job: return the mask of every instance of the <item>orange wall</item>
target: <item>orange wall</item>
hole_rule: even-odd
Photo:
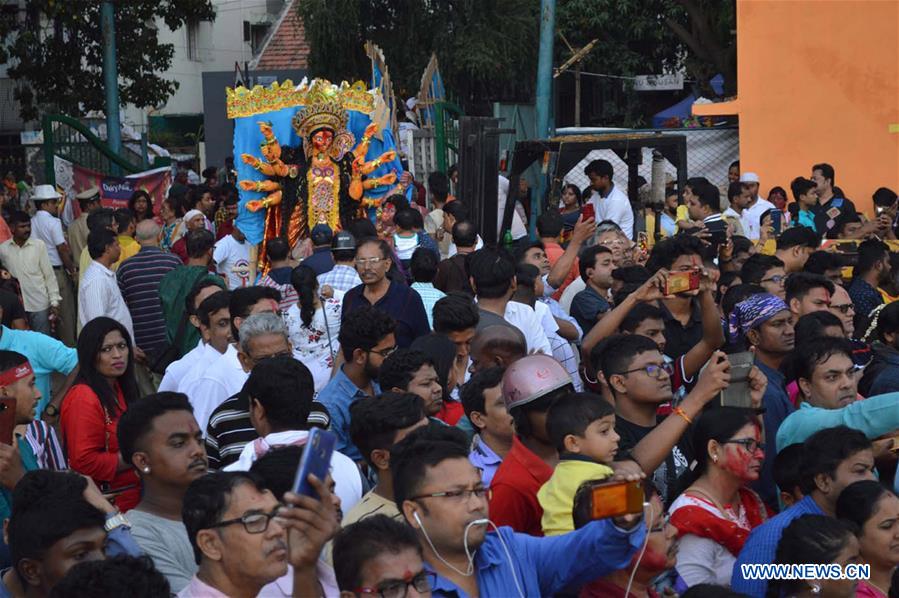
[[[890,125],[899,130],[899,0],[737,0],[738,99],[722,104],[693,106],[696,115],[739,114],[741,170],[758,172],[763,195],[774,185],[784,186],[792,200],[788,184],[796,176],[810,177],[812,164],[825,161],[835,166],[835,182],[859,208],[871,214],[871,194],[882,185],[899,192],[899,131],[890,132]]]

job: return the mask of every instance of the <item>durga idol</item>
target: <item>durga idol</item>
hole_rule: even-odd
[[[263,240],[260,255],[260,263],[266,265],[265,248],[268,239],[281,236],[287,239],[291,249],[309,236],[309,231],[317,224],[326,224],[335,232],[347,226],[360,212],[364,191],[396,182],[396,173],[390,173],[377,177],[366,177],[383,164],[395,159],[395,151],[385,152],[375,160],[365,161],[371,137],[379,131],[376,123],[369,124],[358,144],[353,149],[354,135],[347,129],[348,113],[327,85],[313,85],[306,96],[305,107],[294,116],[291,125],[303,142],[301,147],[281,146],[273,133],[271,122],[260,122],[259,127],[264,139],[260,147],[262,159],[249,154],[241,154],[242,161],[269,178],[260,181],[244,180],[239,183],[243,190],[268,193],[264,199],[247,202],[246,207],[251,213],[266,209]]]

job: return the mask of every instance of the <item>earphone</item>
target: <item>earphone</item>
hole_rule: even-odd
[[[467,540],[469,531],[473,525],[488,525],[492,526],[500,541],[507,558],[511,572],[513,581],[519,594],[520,598],[526,598],[521,586],[517,578],[515,567],[509,550],[505,542],[496,525],[487,518],[477,519],[470,522],[466,527],[463,534],[463,542],[464,548],[468,562],[468,567],[467,572],[463,572],[445,560],[437,550],[431,541],[424,525],[421,520],[417,511],[413,511],[413,518],[419,525],[431,549],[441,562],[459,574],[468,577],[472,575],[474,570],[473,562],[474,554],[470,553]]]
[[[643,505],[644,509],[648,508],[650,515],[649,519],[650,523],[649,529],[647,530],[643,546],[635,563],[628,582],[624,596],[629,596],[633,581],[635,577],[636,571],[644,555],[648,545],[650,535],[652,531],[652,524],[654,516],[654,510],[650,502],[644,502]]]

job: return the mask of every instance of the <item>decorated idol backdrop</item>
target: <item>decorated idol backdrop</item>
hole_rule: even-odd
[[[234,152],[240,190],[240,200],[237,224],[250,242],[260,246],[259,264],[265,268],[265,241],[276,236],[286,236],[293,247],[305,240],[315,224],[328,224],[334,231],[342,228],[348,220],[363,215],[373,219],[381,201],[397,189],[396,184],[402,172],[393,135],[388,126],[390,113],[377,90],[368,90],[363,83],[334,85],[324,80],[318,79],[295,86],[290,80],[265,87],[227,89],[228,117],[235,119]]]

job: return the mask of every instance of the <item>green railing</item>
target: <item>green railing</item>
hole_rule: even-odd
[[[446,173],[448,168],[457,159],[450,160],[450,152],[457,158],[459,151],[459,135],[458,122],[463,113],[462,109],[457,104],[450,102],[438,102],[435,106],[435,126],[437,167],[440,172]]]
[[[88,127],[76,119],[65,115],[57,114],[50,114],[43,117],[42,124],[44,143],[45,173],[47,183],[55,185],[54,156],[59,156],[74,163],[98,172],[112,174],[133,174],[147,169],[145,158],[125,147],[119,155],[113,151],[107,143],[92,133]],[[170,164],[170,159],[156,157],[153,162],[152,166],[160,167]]]

